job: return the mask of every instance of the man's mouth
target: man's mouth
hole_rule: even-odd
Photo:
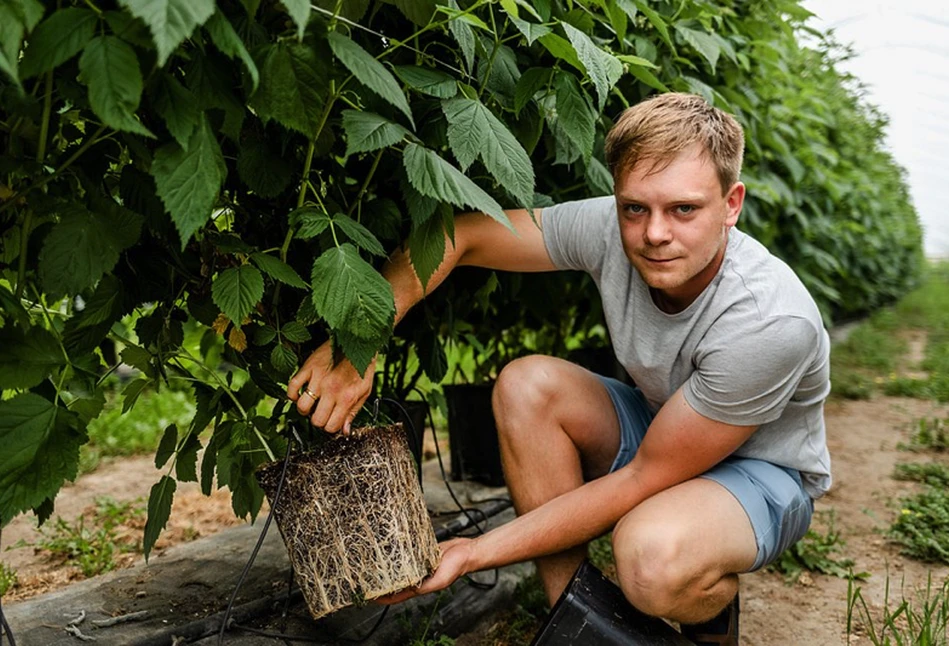
[[[655,258],[644,256],[642,257],[651,263],[658,264],[663,264],[671,262],[677,259],[675,258]]]

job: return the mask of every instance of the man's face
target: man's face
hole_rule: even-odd
[[[728,229],[737,222],[745,194],[744,184],[737,183],[723,196],[720,182],[714,166],[698,144],[684,151],[662,170],[654,173],[649,159],[618,177],[614,187],[623,246],[627,257],[647,284],[656,291],[660,307],[669,311],[679,311],[689,305],[711,281],[720,266],[724,253]]]

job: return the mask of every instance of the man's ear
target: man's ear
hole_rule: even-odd
[[[726,216],[725,225],[731,227],[737,223],[743,204],[746,193],[746,187],[741,181],[734,183],[725,196],[726,208]]]

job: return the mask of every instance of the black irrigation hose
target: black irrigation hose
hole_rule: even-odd
[[[2,636],[6,636],[10,646],[16,646],[16,641],[11,628],[4,615],[2,608],[2,597],[0,597],[0,646],[3,642]],[[0,530],[0,544],[2,544],[2,530]]]

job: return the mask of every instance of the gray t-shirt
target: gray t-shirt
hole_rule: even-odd
[[[723,263],[714,279],[689,307],[673,315],[657,308],[647,286],[625,255],[620,236],[615,200],[610,196],[561,204],[544,209],[541,222],[547,251],[557,268],[587,271],[594,279],[602,297],[604,313],[616,355],[645,396],[654,413],[681,387],[688,404],[702,416],[725,423],[760,427],[733,455],[760,459],[799,470],[807,493],[816,499],[830,489],[831,479],[822,405],[829,392],[829,340],[817,306],[793,271],[756,240],[732,227]]]

